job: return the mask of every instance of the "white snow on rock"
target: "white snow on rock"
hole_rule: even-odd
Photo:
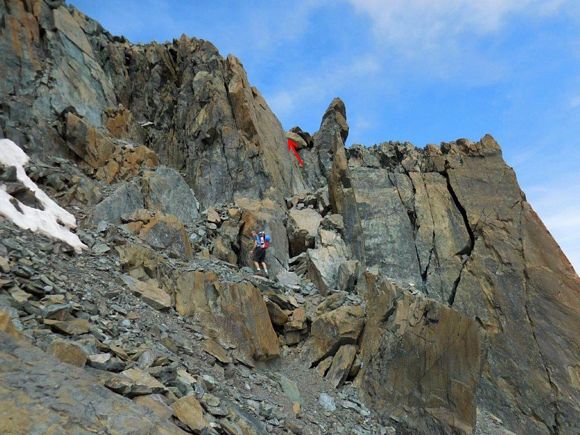
[[[20,212],[10,201],[15,199],[6,192],[5,186],[0,181],[0,213],[21,228],[28,229],[65,242],[79,252],[88,247],[69,229],[76,228],[76,220],[74,216],[59,206],[27,176],[24,166],[30,159],[25,152],[13,142],[7,139],[0,139],[0,163],[7,167],[13,166],[17,167],[17,177],[19,181],[35,194],[36,199],[43,205],[44,210],[33,208],[19,202]]]

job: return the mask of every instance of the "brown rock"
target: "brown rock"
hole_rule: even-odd
[[[106,117],[105,125],[109,132],[116,138],[126,138],[129,136],[129,132],[131,128],[132,120],[132,113],[121,105],[119,108],[111,109],[105,111]]]
[[[285,331],[301,331],[305,329],[307,325],[306,326],[307,318],[306,313],[304,308],[301,307],[294,310],[289,317],[288,322],[284,326]]]
[[[80,367],[84,367],[87,360],[87,355],[81,346],[75,343],[57,339],[52,341],[47,350],[47,352],[54,356],[62,362]]]
[[[316,369],[321,376],[324,377],[332,364],[333,360],[333,356],[329,356],[320,362],[316,367]]]
[[[76,319],[67,321],[63,321],[48,319],[44,319],[44,323],[48,325],[53,329],[58,332],[68,335],[79,335],[83,334],[88,333],[90,329],[90,325],[88,319]]]
[[[215,358],[219,361],[224,364],[228,364],[232,363],[232,359],[223,347],[213,340],[208,339],[203,342],[202,347],[203,350]]]
[[[73,113],[69,112],[66,115],[66,136],[68,146],[80,157],[88,164],[95,169],[102,167],[112,157],[115,147],[112,141]]]
[[[269,299],[266,299],[266,304],[270,318],[273,324],[277,326],[283,326],[288,320],[288,314],[283,310],[276,304]]]
[[[210,207],[207,211],[207,222],[213,223],[217,225],[221,224],[221,218],[218,212],[212,207]]]
[[[326,375],[326,377],[332,385],[336,388],[343,384],[348,377],[358,349],[356,345],[344,345],[339,348],[332,360],[332,363]]]
[[[231,264],[237,265],[238,257],[232,249],[230,241],[223,237],[219,236],[215,239],[212,254],[218,258]]]
[[[303,335],[301,331],[288,331],[284,333],[284,339],[285,343],[289,346],[293,346],[296,345],[302,341],[303,337]]]
[[[171,296],[158,286],[159,285],[156,280],[151,279],[146,282],[139,281],[125,274],[122,278],[125,283],[134,294],[138,295],[149,305],[156,309],[161,310],[169,309],[172,305]]]
[[[156,393],[163,393],[167,390],[164,385],[152,376],[140,369],[132,368],[121,372],[121,377],[124,377],[129,380],[131,386],[130,395],[132,396]]]
[[[15,328],[9,313],[0,309],[0,332],[6,333],[9,336],[15,339],[23,339],[23,334]]]
[[[323,217],[315,210],[308,208],[300,210],[293,208],[289,212],[288,236],[290,248],[290,255],[293,257],[307,250],[307,249],[315,247],[315,240],[318,230]]]
[[[259,360],[270,359],[279,355],[279,347],[276,334],[273,329],[265,302],[259,290],[248,282],[235,283],[219,282],[215,273],[195,271],[182,273],[177,279],[176,298],[176,310],[182,315],[190,315],[195,313],[202,321],[207,329],[217,331],[225,341],[233,341],[244,352],[249,356]]]
[[[195,397],[191,395],[182,398],[173,403],[171,406],[176,417],[193,431],[200,432],[208,427],[208,423],[204,417],[201,405]]]
[[[364,322],[364,310],[359,306],[343,306],[320,316],[313,321],[311,328],[311,335],[309,339],[310,351],[310,360],[314,363],[333,354],[343,345],[356,343],[363,328]]]

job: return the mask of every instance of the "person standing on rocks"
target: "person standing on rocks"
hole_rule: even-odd
[[[267,266],[265,262],[266,250],[269,244],[269,236],[266,235],[264,231],[257,232],[252,230],[252,236],[254,240],[254,247],[252,252],[252,256],[258,275],[263,271],[267,277],[268,275],[268,271]],[[262,266],[262,269],[259,267]]]

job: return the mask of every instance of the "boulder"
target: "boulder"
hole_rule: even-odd
[[[349,260],[340,264],[338,269],[336,281],[336,286],[338,290],[349,292],[353,292],[359,273],[359,262],[356,260]]]
[[[233,251],[231,243],[229,238],[221,236],[218,236],[214,241],[212,252],[214,256],[233,265],[237,265],[238,261],[238,257],[234,251]]]
[[[234,343],[246,356],[261,360],[267,360],[278,356],[280,352],[277,337],[272,325],[267,307],[259,290],[247,281],[238,283],[218,281],[217,275],[211,272],[194,271],[184,273],[177,277],[176,296],[176,310],[182,315],[190,315],[194,314],[201,319],[207,330],[220,335],[224,341]]]
[[[89,320],[85,319],[81,319],[65,320],[62,321],[58,320],[45,319],[44,322],[45,324],[50,326],[53,330],[66,335],[80,335],[85,334],[89,332],[90,328]]]
[[[187,184],[182,176],[175,169],[164,167],[159,167],[152,171],[146,171],[143,175],[142,183],[143,189],[144,202],[147,209],[157,211],[167,215],[173,215],[186,225],[193,225],[199,214],[199,205],[193,191]]]
[[[178,258],[183,257],[190,258],[192,255],[192,247],[187,233],[183,224],[177,217],[170,215],[164,215],[158,213],[145,225],[142,228],[139,234],[140,238],[145,241],[154,248],[166,250],[172,256]]]
[[[137,183],[133,182],[129,183],[123,182],[112,194],[104,199],[95,206],[95,210],[93,216],[93,221],[96,223],[103,221],[111,223],[120,223],[122,215],[128,215],[136,210],[144,208],[144,199],[140,188]]]
[[[212,339],[208,339],[203,342],[202,347],[204,351],[212,356],[222,363],[224,364],[228,364],[232,363],[232,358],[228,354],[224,348]]]
[[[137,280],[125,274],[122,278],[125,283],[133,293],[139,296],[149,305],[156,309],[161,310],[169,309],[172,305],[171,296],[160,287],[156,280],[151,279],[145,282]]]
[[[198,400],[192,395],[183,397],[172,404],[171,407],[176,418],[177,418],[184,424],[188,426],[191,430],[199,433],[208,427],[208,423],[204,417],[203,410]]]
[[[314,364],[329,356],[334,355],[341,346],[349,344],[356,344],[362,331],[365,322],[363,309],[359,306],[346,305],[319,316],[312,323],[310,336],[308,341],[310,352],[310,361]]]
[[[322,229],[319,232],[320,247],[315,249],[309,249],[307,252],[308,261],[307,270],[307,276],[317,287],[323,296],[331,290],[337,288],[337,282],[339,267],[342,263],[346,262],[349,255],[348,248],[338,233]]]
[[[146,372],[136,368],[130,368],[111,378],[106,382],[106,386],[110,389],[123,395],[130,397],[135,397],[135,396],[166,392],[166,387],[156,379]]]
[[[308,208],[300,210],[293,207],[289,212],[288,234],[290,253],[291,256],[296,256],[310,248],[315,248],[315,238],[316,238],[322,217],[316,210]]]
[[[349,376],[351,369],[357,353],[358,347],[355,345],[343,345],[338,350],[334,356],[325,378],[336,388],[343,384]]]
[[[270,300],[271,299],[266,299],[266,304],[271,321],[273,325],[279,326],[283,326],[287,322],[289,317],[287,313],[283,310],[275,303]]]

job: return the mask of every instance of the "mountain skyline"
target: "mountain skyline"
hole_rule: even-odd
[[[577,122],[580,109],[580,82],[576,73],[580,66],[580,6],[569,0],[537,1],[427,2],[420,0],[405,2],[303,0],[289,8],[280,2],[246,2],[234,5],[224,1],[190,3],[166,1],[124,2],[122,7],[111,1],[96,3],[84,0],[68,2],[98,21],[112,33],[125,36],[133,42],[163,41],[179,37],[182,33],[211,41],[223,54],[232,53],[241,59],[252,83],[259,89],[286,129],[297,125],[310,132],[317,130],[321,115],[333,96],[340,96],[346,103],[350,127],[348,143],[370,145],[388,140],[410,141],[418,146],[465,137],[475,140],[490,132],[502,146],[506,161],[514,167],[523,190],[576,269],[580,269],[580,210],[578,206],[580,127]]]

